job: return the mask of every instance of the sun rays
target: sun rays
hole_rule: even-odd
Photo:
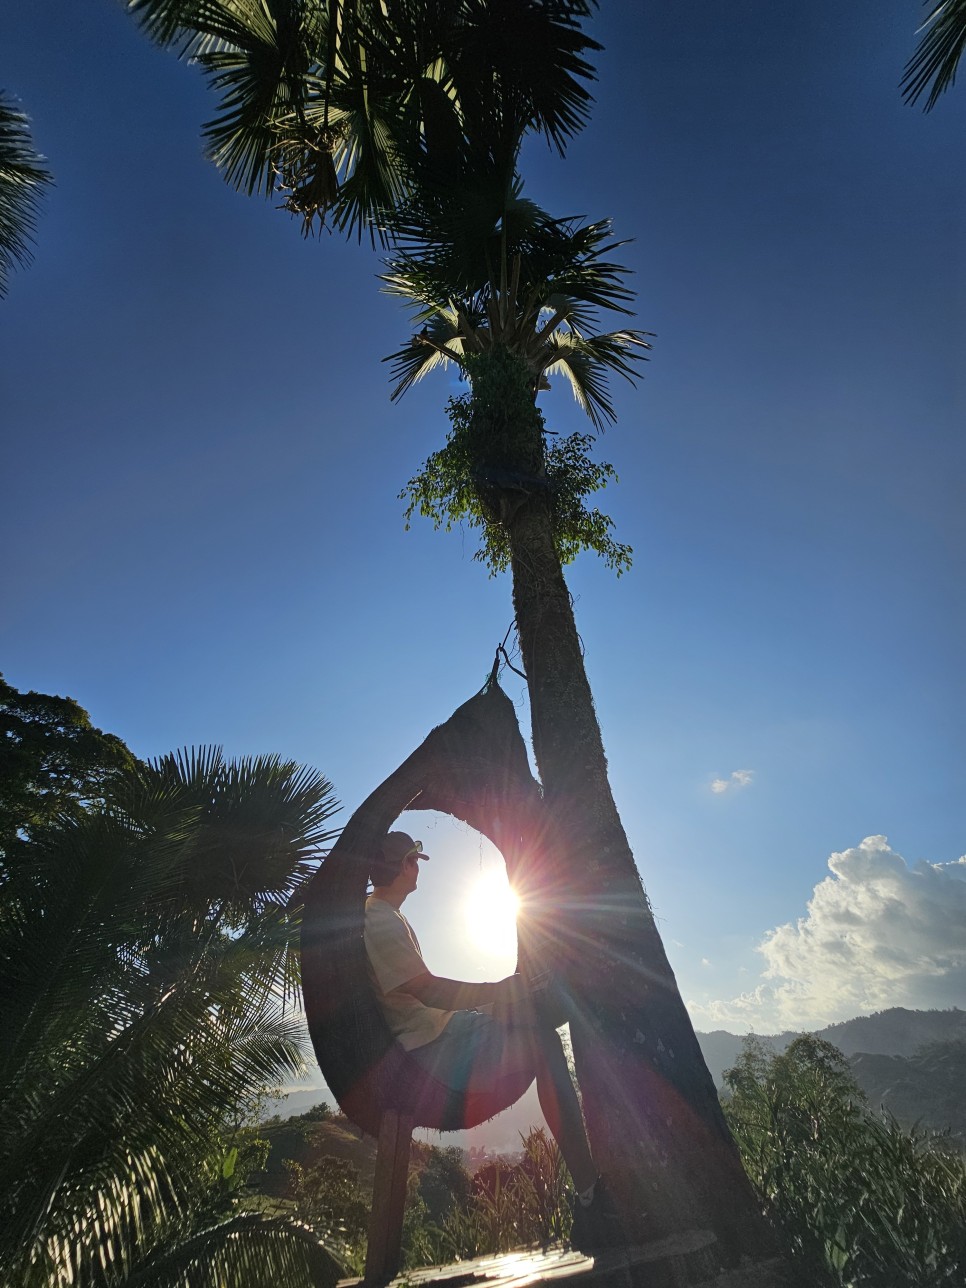
[[[501,865],[482,872],[467,893],[463,908],[466,930],[475,947],[494,954],[514,953],[516,946],[516,920],[519,910],[519,900],[510,886],[504,869]]]

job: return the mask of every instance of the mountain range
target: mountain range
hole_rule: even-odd
[[[966,1010],[922,1011],[894,1008],[838,1023],[815,1032],[834,1045],[848,1058],[854,1077],[872,1106],[888,1108],[905,1126],[919,1121],[924,1127],[948,1131],[966,1145]],[[544,1123],[533,1086],[520,1101],[493,1120],[467,1132],[441,1134],[426,1132],[417,1133],[431,1143],[487,1150],[489,1154],[515,1152],[530,1126]],[[735,1063],[745,1038],[724,1030],[696,1034],[706,1062],[717,1086],[722,1086],[724,1071]],[[332,1098],[325,1088],[292,1092],[283,1102],[273,1102],[266,1112],[287,1117],[305,1112],[311,1106]],[[763,1044],[780,1053],[800,1034],[790,1030],[772,1035],[755,1035]]]

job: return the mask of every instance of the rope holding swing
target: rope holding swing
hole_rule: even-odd
[[[508,668],[525,681],[528,681],[525,673],[515,666],[511,660],[506,648],[507,641],[516,624],[515,617],[511,622],[502,642],[497,647],[491,673],[487,684],[496,683],[498,679],[498,675],[501,657]]]

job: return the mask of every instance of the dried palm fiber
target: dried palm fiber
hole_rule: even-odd
[[[367,798],[354,814],[307,888],[301,944],[303,994],[309,1029],[322,1074],[345,1114],[366,1132],[377,1135],[382,1111],[393,1108],[414,1116],[416,1125],[448,1131],[476,1125],[516,1102],[534,1076],[501,1081],[486,1094],[455,1093],[428,1076],[392,1038],[369,979],[363,939],[364,911],[370,858],[397,817],[405,810],[434,810],[450,814],[487,836],[501,852],[520,897],[534,908],[533,924],[539,926],[536,891],[545,888],[552,822],[543,806],[540,787],[531,774],[513,706],[492,675],[484,688],[429,734],[419,748]]]

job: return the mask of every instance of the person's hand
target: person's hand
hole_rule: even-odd
[[[527,985],[522,975],[516,973],[500,981],[497,987],[497,994],[492,1007],[492,1013],[495,1018],[503,1022],[508,1022],[515,1019],[519,1020],[521,1012],[527,1001],[528,995]]]

